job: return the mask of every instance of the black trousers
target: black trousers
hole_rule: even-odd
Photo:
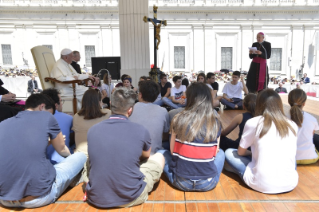
[[[106,104],[110,107],[110,101],[109,97],[106,97],[101,101]]]
[[[13,116],[17,115],[18,111],[19,112],[23,110],[18,107],[12,107],[8,105],[2,104],[0,102],[0,122],[1,122],[6,119],[13,117]]]

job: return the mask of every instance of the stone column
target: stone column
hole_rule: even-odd
[[[147,75],[150,70],[150,57],[149,28],[149,24],[142,21],[144,16],[149,16],[148,0],[119,0],[119,15],[120,37],[121,64],[121,74],[127,74],[131,76],[133,85],[136,86],[140,76]]]
[[[204,42],[205,42],[204,35],[203,25],[193,25],[193,39],[194,45],[193,54],[194,62],[193,60],[194,66],[193,64],[194,70],[192,71],[196,72],[201,71],[205,71],[205,56],[204,58],[205,51],[204,53],[205,49]]]
[[[297,75],[297,73],[299,74],[300,67],[303,63],[304,59],[303,58],[304,56],[303,52],[304,44],[304,33],[303,31],[304,29],[302,25],[296,25],[291,27],[291,46],[291,51],[292,51],[289,56],[291,55],[291,59],[290,63],[291,69],[291,74],[293,75]],[[303,76],[304,75],[300,76],[303,77]]]
[[[242,25],[241,28],[241,45],[238,47],[241,48],[241,64],[242,65],[238,66],[242,68],[242,71],[249,71],[250,65],[252,60],[249,57],[249,51],[248,47],[252,47],[253,42],[257,42],[255,40],[255,35],[253,34],[253,30],[251,26],[252,25]]]

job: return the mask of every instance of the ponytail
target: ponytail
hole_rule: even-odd
[[[295,122],[299,128],[300,126],[301,128],[303,121],[303,115],[302,111],[298,105],[293,105],[290,110],[290,112],[291,120]]]
[[[303,119],[303,112],[301,108],[304,103],[306,102],[307,96],[305,92],[301,89],[295,89],[291,91],[288,96],[288,103],[289,103],[291,107],[290,112],[291,120],[295,122],[296,123],[298,127],[302,127]]]

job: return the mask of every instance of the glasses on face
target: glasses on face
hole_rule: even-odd
[[[62,104],[63,105],[65,101],[66,100],[60,100],[60,104]]]

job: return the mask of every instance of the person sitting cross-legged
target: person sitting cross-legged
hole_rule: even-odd
[[[125,76],[122,81],[124,82],[120,84],[122,84],[121,86],[119,85],[120,83],[115,86],[115,88],[113,88],[112,93],[114,92],[116,88],[121,87],[123,87],[134,90],[136,92],[137,92],[137,88],[134,88],[132,84],[132,79],[129,75],[125,75]],[[123,74],[122,78],[124,76]]]
[[[217,76],[213,73],[212,72],[208,72],[206,76],[206,83],[210,85],[211,85],[212,89],[213,89],[214,97],[215,98],[219,101],[222,99],[222,96],[217,96],[218,91],[219,89],[219,85],[217,81],[216,83],[216,80]]]
[[[212,101],[213,99],[212,103],[213,107],[218,107],[220,106],[220,102],[219,101],[216,97],[217,92],[214,92],[213,88],[212,87],[209,83],[207,83],[205,74],[203,73],[199,73],[197,77],[197,82],[201,82],[207,85],[211,92],[212,96]]]
[[[91,127],[87,134],[88,142],[88,153],[90,160],[90,174],[89,181],[87,185],[87,199],[89,203],[100,208],[121,207],[128,207],[144,203],[148,197],[148,193],[153,189],[153,185],[158,182],[161,176],[165,162],[164,157],[160,154],[155,154],[150,157],[151,149],[151,139],[150,134],[146,128],[139,124],[130,121],[128,118],[132,113],[137,94],[134,90],[122,87],[115,89],[112,95],[111,108],[112,114],[108,120],[105,120]]]
[[[124,80],[128,75],[127,74],[123,74],[121,77],[121,81],[123,81],[115,85],[117,86],[114,87],[123,87],[124,81]],[[112,89],[112,91],[113,91],[113,90]]]
[[[168,132],[170,126],[168,113],[166,109],[152,103],[157,97],[160,92],[159,90],[159,86],[156,82],[149,80],[145,81],[139,81],[139,92],[138,96],[139,102],[134,105],[133,112],[129,119],[131,121],[140,124],[146,128],[149,132],[151,137],[152,144],[151,145],[152,149],[151,153],[154,154],[160,149],[162,149],[163,132],[167,134],[165,137],[168,138]]]
[[[240,73],[239,71],[234,71],[232,77],[232,81],[227,83],[224,87],[223,90],[223,98],[220,102],[226,106],[228,110],[229,109],[242,109],[242,92],[243,90],[246,95],[248,92],[248,90],[245,84],[244,76],[240,77]],[[239,80],[241,77],[241,82],[240,84]]]
[[[288,102],[291,107],[288,117],[297,124],[298,128],[297,138],[297,146],[296,163],[305,165],[308,164],[312,164],[316,163],[319,159],[319,154],[315,147],[314,142],[314,134],[316,130],[319,130],[319,127],[317,119],[307,112],[303,111],[303,109],[306,103],[307,97],[306,93],[301,89],[295,89],[289,92],[288,98]]]
[[[298,185],[298,173],[296,169],[297,138],[298,128],[296,124],[285,116],[283,109],[283,104],[279,95],[273,89],[266,89],[258,93],[256,101],[255,117],[250,119],[246,122],[238,148],[238,149],[229,148],[225,153],[226,161],[224,168],[228,171],[236,173],[247,186],[255,190],[263,193],[274,194],[292,191]],[[251,151],[247,150],[250,146]]]
[[[6,120],[0,123],[0,166],[2,170],[0,177],[0,202],[4,207],[25,208],[34,208],[44,206],[55,202],[59,196],[63,193],[83,167],[87,157],[82,153],[76,153],[71,156],[69,150],[65,144],[62,133],[56,120],[52,114],[55,112],[55,104],[46,94],[32,94],[26,101],[26,110],[21,112],[14,117]],[[67,158],[62,162],[53,166],[50,161],[46,156],[46,149],[48,144],[52,144],[56,151],[62,156]]]
[[[245,125],[245,124],[249,119],[253,118],[255,112],[256,100],[257,96],[255,94],[249,93],[251,94],[246,95],[243,102],[243,109],[247,111],[246,112],[236,115],[231,122],[226,128],[222,130],[220,140],[220,148],[224,150],[225,151],[229,148],[233,148],[237,149],[239,145]],[[237,126],[239,127],[239,131],[238,138],[235,140],[232,139],[227,137],[226,136],[232,132]]]
[[[166,98],[170,96],[171,87],[172,87],[171,83],[167,81],[167,75],[165,74],[161,74],[160,76],[160,80],[159,85],[161,90],[160,93],[161,98],[156,100],[155,100],[154,104],[156,104],[162,106],[164,103],[162,99],[162,98],[166,97]]]
[[[53,88],[48,88],[50,89],[44,89],[42,93],[49,96],[53,101],[55,104],[56,109],[54,115],[54,116],[58,123],[63,135],[65,136],[65,144],[69,149],[72,154],[74,152],[73,151],[70,147],[70,138],[73,119],[73,117],[72,116],[62,112],[63,104],[64,100],[61,100],[61,95],[59,91],[57,89]],[[47,156],[50,160],[52,164],[56,164],[62,162],[65,158],[58,153],[53,146],[54,145],[49,145],[47,149]]]
[[[110,105],[110,101],[111,93],[114,88],[114,83],[112,83],[112,77],[108,72],[104,74],[103,79],[103,83],[101,87],[102,97],[102,102],[106,104],[107,104],[108,108]]]
[[[88,156],[88,152],[87,135],[89,129],[96,124],[100,122],[109,118],[111,114],[111,111],[107,109],[102,109],[102,95],[99,89],[89,89],[84,93],[82,101],[82,105],[81,109],[78,113],[74,115],[72,131],[73,129],[75,136],[75,141],[76,147],[75,152],[81,152]],[[84,182],[88,182],[88,176],[90,167],[88,161],[87,162],[82,172],[82,178]]]
[[[185,85],[182,85],[182,80],[180,76],[174,76],[173,78],[173,82],[175,85],[171,90],[171,94],[169,98],[165,97],[162,98],[162,101],[167,105],[174,109],[187,106],[186,105],[186,101],[185,97],[186,87]]]
[[[211,106],[212,102],[212,97],[210,89],[203,83],[194,82],[187,89],[186,94],[188,101],[185,109],[174,116],[171,125],[171,131],[170,152],[166,150],[159,150],[158,153],[162,153],[165,158],[165,163],[164,172],[171,184],[178,189],[185,191],[207,191],[215,188],[217,184],[224,165],[225,155],[223,150],[219,149],[219,138],[221,131],[221,122],[217,113]]]

